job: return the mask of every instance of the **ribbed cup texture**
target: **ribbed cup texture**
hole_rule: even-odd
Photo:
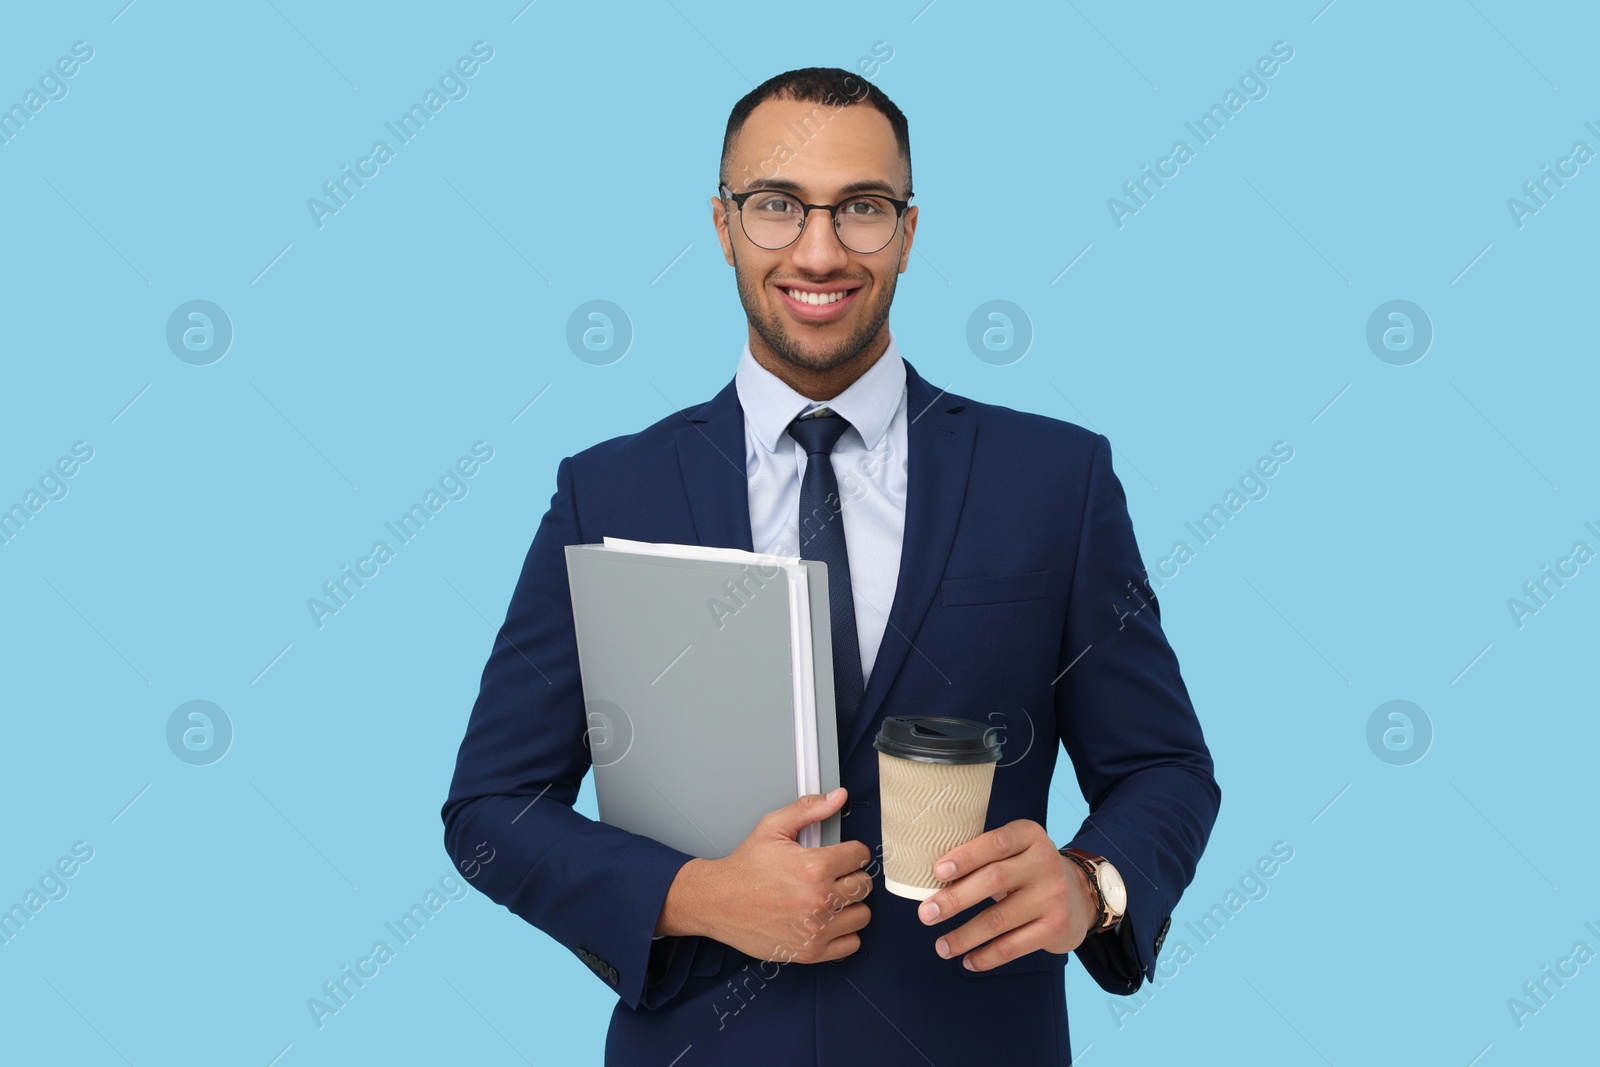
[[[995,770],[994,762],[959,765],[924,763],[879,752],[882,833],[885,877],[909,886],[931,889],[941,888],[950,883],[934,878],[933,863],[950,850],[982,834]]]

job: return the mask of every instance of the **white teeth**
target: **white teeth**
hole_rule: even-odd
[[[792,289],[784,290],[787,295],[799,302],[815,305],[825,305],[834,303],[846,297],[849,292],[818,293]]]

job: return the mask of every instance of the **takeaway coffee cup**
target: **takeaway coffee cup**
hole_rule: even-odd
[[[1002,755],[996,728],[977,721],[950,717],[891,717],[884,720],[873,744],[879,753],[880,793],[885,888],[896,895],[921,901],[949,883],[934,877],[933,864],[947,852],[983,833],[995,767]]]

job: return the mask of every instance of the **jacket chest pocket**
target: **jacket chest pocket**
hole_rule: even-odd
[[[1002,575],[942,579],[939,603],[946,607],[1019,602],[1042,599],[1049,594],[1050,570],[1040,570],[1031,572]]]

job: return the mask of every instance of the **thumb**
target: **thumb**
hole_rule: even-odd
[[[794,840],[803,827],[823,820],[838,810],[846,798],[847,790],[842,786],[827,794],[805,794],[789,805],[770,813],[771,828]]]

